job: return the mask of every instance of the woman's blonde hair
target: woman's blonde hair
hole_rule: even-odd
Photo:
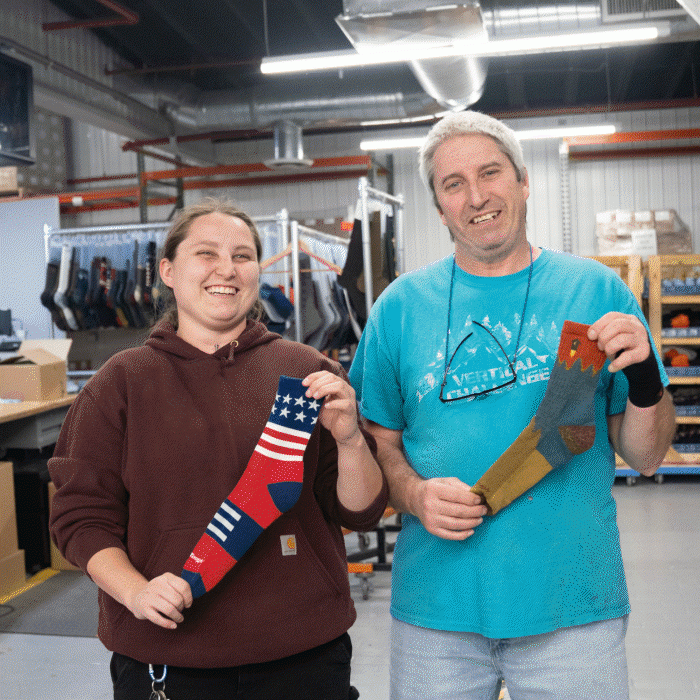
[[[258,263],[262,259],[262,242],[258,231],[252,218],[227,199],[208,198],[200,202],[187,206],[180,211],[175,218],[163,244],[156,269],[160,269],[160,260],[165,259],[173,261],[175,257],[179,246],[189,233],[192,223],[198,218],[209,214],[218,213],[240,219],[247,225],[252,235],[256,251]],[[158,285],[158,305],[161,310],[157,320],[164,320],[171,323],[177,330],[178,323],[177,307],[172,289],[163,283],[159,276]],[[246,317],[258,321],[263,315],[263,306],[258,298]]]

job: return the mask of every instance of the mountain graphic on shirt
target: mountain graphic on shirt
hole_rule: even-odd
[[[549,365],[554,354],[535,327],[530,325],[528,337],[521,338],[517,359],[513,357],[516,339],[512,332],[499,324],[493,329],[489,329],[493,335],[475,324],[470,324],[466,330],[465,340],[454,355],[451,362],[445,392],[452,398],[486,391],[501,386],[513,378],[511,364],[514,365],[519,382],[524,383],[547,380],[549,375]]]

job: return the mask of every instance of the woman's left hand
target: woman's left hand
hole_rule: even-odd
[[[308,388],[306,393],[307,397],[323,401],[323,405],[319,414],[319,419],[324,428],[329,430],[339,445],[349,445],[357,443],[364,439],[359,429],[355,390],[340,377],[328,371],[320,371],[308,375],[301,383]]]

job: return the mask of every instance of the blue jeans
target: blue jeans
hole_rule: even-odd
[[[391,685],[391,700],[497,700],[503,678],[512,700],[629,700],[625,640],[628,616],[562,629],[549,633],[509,639],[490,639],[478,634],[424,629],[392,618],[390,675]]]

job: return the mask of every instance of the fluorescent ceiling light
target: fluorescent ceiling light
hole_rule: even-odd
[[[602,135],[615,133],[616,129],[615,125],[601,125],[585,127],[560,127],[518,131],[514,133],[519,140],[548,139],[579,136]],[[426,137],[407,137],[403,138],[392,138],[362,141],[359,148],[364,151],[387,150],[392,150],[406,148],[420,148]]]
[[[389,46],[369,53],[359,53],[355,51],[343,51],[296,55],[274,58],[262,58],[261,72],[265,74],[275,74],[337,69],[404,62],[408,61],[457,56],[486,57],[582,49],[598,48],[621,44],[631,44],[655,40],[661,33],[657,26],[583,32],[568,34],[485,41],[472,41],[438,47],[420,48],[415,46],[398,48]]]

